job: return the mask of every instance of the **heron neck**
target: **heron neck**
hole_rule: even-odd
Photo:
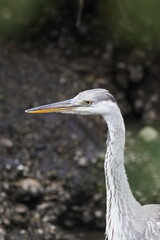
[[[113,233],[118,236],[118,231],[121,232],[120,230],[127,221],[136,215],[135,209],[139,209],[140,204],[137,202],[132,193],[128,182],[124,166],[124,156],[125,134],[125,130],[123,118],[120,111],[118,107],[118,109],[113,117],[104,116],[105,121],[106,120],[108,127],[107,149],[105,157],[105,161],[104,165],[106,181],[107,198],[107,202],[106,211],[107,209],[106,218],[106,232],[110,234],[110,239],[115,239],[111,237]],[[120,226],[115,230],[113,232],[114,226]]]

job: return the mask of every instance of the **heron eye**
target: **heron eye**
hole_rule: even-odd
[[[88,100],[84,102],[88,105],[91,105],[92,103],[93,102]]]

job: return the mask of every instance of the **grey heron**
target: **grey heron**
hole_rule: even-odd
[[[105,174],[107,199],[106,202],[106,221],[105,240],[160,240],[160,205],[156,204],[144,205],[142,206],[134,197],[132,193],[128,182],[124,164],[125,129],[123,118],[121,112],[113,95],[111,95],[107,89],[98,89],[92,89],[81,92],[72,99],[60,102],[45,105],[26,110],[27,113],[41,113],[56,112],[87,115],[94,114],[98,114],[102,116],[108,125],[107,146],[105,157],[104,166]]]

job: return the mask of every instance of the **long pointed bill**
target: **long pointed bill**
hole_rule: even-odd
[[[72,99],[64,101],[51,104],[49,104],[33,108],[26,110],[24,111],[27,113],[43,113],[60,112],[73,112],[73,110],[80,106],[80,105],[73,103],[73,100]]]

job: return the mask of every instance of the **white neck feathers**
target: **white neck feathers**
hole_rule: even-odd
[[[106,181],[107,198],[106,215],[106,235],[108,240],[122,240],[126,238],[121,235],[126,232],[122,228],[127,225],[131,219],[136,217],[135,205],[137,209],[140,205],[134,198],[130,189],[125,170],[124,165],[124,156],[125,134],[125,129],[123,119],[120,110],[117,105],[115,105],[112,112],[112,115],[108,116],[107,114],[103,116],[107,123],[108,127],[107,149],[105,157],[105,161],[104,165]]]

